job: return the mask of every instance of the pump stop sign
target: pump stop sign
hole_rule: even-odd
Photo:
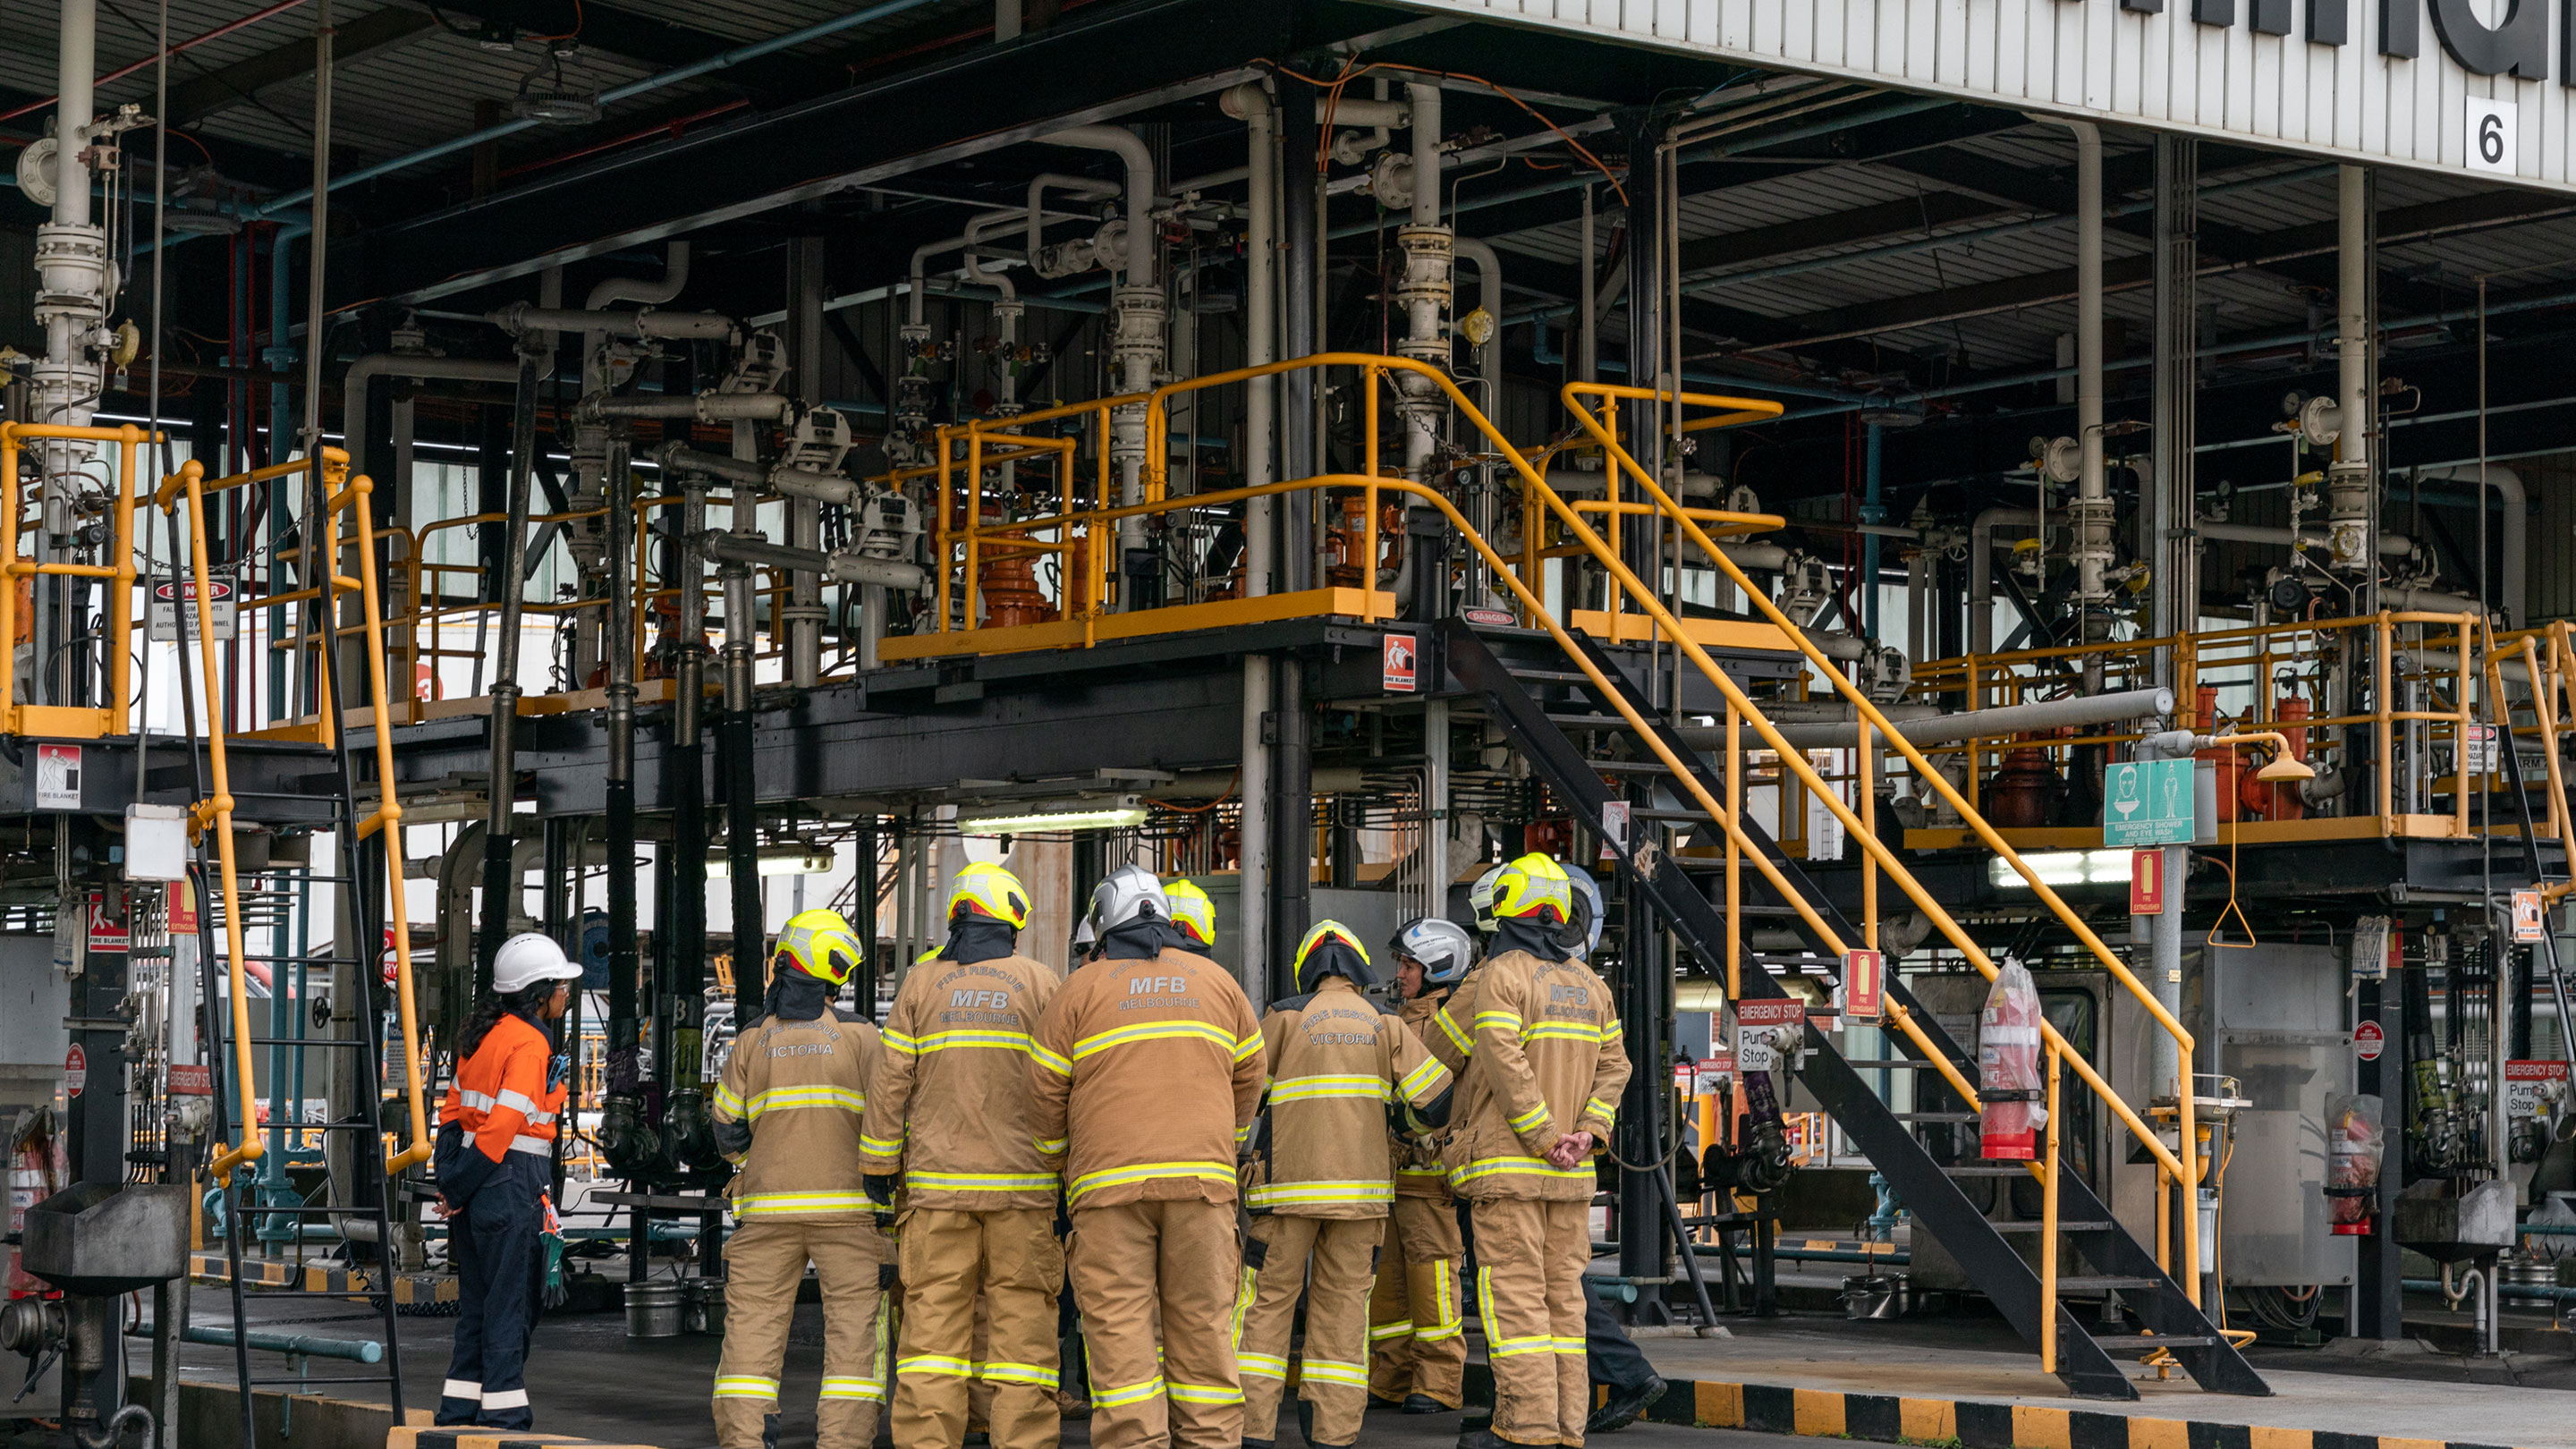
[[[2355,1029],[2353,1043],[2358,1059],[2363,1062],[2376,1062],[2382,1054],[2385,1043],[2384,1029],[2376,1021],[2362,1021]]]
[[[73,1044],[68,1050],[65,1062],[65,1077],[70,1097],[79,1097],[85,1089],[87,1073],[86,1053],[79,1044]]]

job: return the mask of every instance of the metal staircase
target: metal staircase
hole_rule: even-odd
[[[2034,1347],[2054,1339],[2055,1372],[2081,1397],[2136,1398],[2112,1352],[2168,1349],[2200,1386],[2223,1393],[2264,1394],[2270,1391],[2147,1249],[2130,1236],[2076,1174],[2059,1173],[2057,1227],[2092,1271],[2057,1277],[2052,1326],[2047,1324],[2041,1275],[2005,1235],[2044,1225],[1990,1222],[1960,1187],[1961,1178],[2026,1176],[2025,1164],[1943,1163],[1915,1135],[1916,1127],[1975,1120],[1971,1113],[1894,1113],[1824,1034],[1810,1026],[1798,1078],[1888,1181],[1916,1218]],[[1477,629],[1451,620],[1441,633],[1448,671],[1484,697],[1489,713],[1558,798],[1583,818],[1598,821],[1624,803],[1634,816],[1723,836],[1723,821],[1688,804],[1694,792],[1642,743],[1647,732],[1690,767],[1700,791],[1722,797],[1723,787],[1631,678],[1592,640],[1576,634],[1571,659],[1545,633]],[[1662,920],[1715,977],[1735,976],[1740,997],[1760,999],[1787,995],[1734,933],[1736,970],[1730,974],[1727,917],[1678,859],[1643,831],[1616,868],[1654,901]],[[1860,935],[1775,844],[1748,823],[1751,842],[1799,901],[1742,904],[1742,913],[1789,918],[1831,959]],[[1913,1068],[1966,1077],[1973,1062],[1892,977],[1887,994],[1914,1019],[1931,1052],[1894,1033]],[[2118,1290],[2147,1334],[2098,1337],[2064,1302],[2065,1296]],[[1820,915],[1830,931],[1817,933],[1802,918]],[[1507,637],[1512,660],[1493,647]]]
[[[263,599],[263,606],[300,606],[301,630],[278,642],[313,672],[314,715],[265,737],[309,745],[322,769],[272,812],[265,796],[232,790],[221,711],[209,710],[195,793],[201,960],[223,965],[230,1012],[214,1012],[210,1057],[234,1069],[217,1091],[218,1131],[236,1134],[207,1171],[220,1196],[243,1446],[255,1444],[253,1389],[291,1386],[302,1393],[383,1384],[398,1424],[404,1413],[395,1287],[394,1177],[431,1154],[404,899],[400,819],[385,706],[389,694],[369,479],[349,476],[344,452],[324,448],[318,469],[303,460],[213,481],[192,460],[163,484],[158,502],[185,522],[194,599],[211,599],[206,500],[229,488],[301,475],[306,526],[296,556],[304,586]],[[317,805],[339,851],[339,870],[298,872],[300,890],[332,885],[342,898],[334,949],[324,954],[291,953],[273,928],[269,952],[251,953],[246,932],[262,914],[263,893],[246,888],[233,837],[236,812],[310,820]],[[328,983],[337,1009],[319,1034],[308,1033],[299,1000],[291,1032],[272,1009],[270,1036],[252,1034],[246,967],[266,965],[274,992],[311,974]],[[285,1081],[304,1082],[308,1054],[349,1072],[355,1109],[343,1121],[289,1122],[302,1103],[283,1095]],[[321,1138],[328,1169],[319,1201],[309,1201],[262,1158],[282,1159],[305,1133]],[[409,1146],[384,1127],[385,1013],[396,1011]],[[181,690],[192,738],[199,732],[190,673],[211,684],[221,678],[213,631],[198,627],[194,660],[181,648]],[[383,1335],[372,1351],[358,1341],[267,1332],[278,1325],[373,1320]],[[253,1349],[284,1353],[299,1370],[315,1355],[353,1360],[371,1373],[255,1373]],[[377,804],[362,812],[355,730],[372,728]],[[343,1251],[329,1264],[305,1260],[306,1226],[329,1225]],[[269,1123],[261,1124],[252,1062],[266,1051],[274,1101]],[[252,1316],[253,1300],[300,1299],[308,1306]],[[363,676],[349,689],[348,638],[362,641]],[[375,943],[390,935],[395,969],[387,983]],[[246,1248],[286,1243],[286,1254],[245,1259]],[[181,583],[174,549],[171,584]],[[344,601],[360,611],[344,621]]]

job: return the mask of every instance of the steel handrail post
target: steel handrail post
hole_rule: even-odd
[[[406,1093],[412,1129],[412,1145],[399,1154],[388,1154],[385,1171],[389,1177],[430,1158],[433,1149],[427,1116],[405,894],[405,843],[397,791],[385,641],[377,629],[366,630],[367,664],[375,702],[373,731],[380,795],[378,810],[358,828],[361,839],[373,828],[380,830],[387,873],[388,917],[395,955],[398,1020],[404,1042]],[[377,616],[380,590],[374,559],[371,478],[361,473],[351,481],[352,507],[360,549],[360,603],[371,620]]]

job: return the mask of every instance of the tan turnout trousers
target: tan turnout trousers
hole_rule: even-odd
[[[886,1336],[881,1314],[880,1265],[889,1259],[886,1240],[867,1220],[843,1216],[819,1218],[764,1217],[740,1224],[726,1244],[726,1324],[713,1400],[720,1449],[762,1449],[767,1419],[777,1413],[781,1371],[798,1291],[809,1258],[817,1271],[825,1322],[824,1364],[817,1415],[816,1449],[866,1449],[873,1439],[885,1390]]]
[[[1398,1195],[1393,1205],[1390,1240],[1382,1254],[1368,1309],[1371,1356],[1370,1393],[1381,1399],[1397,1402],[1419,1393],[1451,1409],[1461,1407],[1466,1352],[1460,1303],[1463,1242],[1451,1199]]]
[[[1236,1449],[1242,1436],[1243,1393],[1237,1373],[1231,1318],[1241,1261],[1235,1204],[1191,1199],[1142,1200],[1074,1211],[1068,1264],[1083,1326],[1092,1404],[1090,1435],[1094,1449]]]
[[[1497,1392],[1492,1432],[1518,1444],[1580,1446],[1592,1399],[1587,1374],[1583,1272],[1590,1258],[1587,1202],[1514,1198],[1475,1201],[1472,1206],[1477,1245],[1479,1314]]]
[[[1333,1219],[1279,1215],[1254,1219],[1251,1235],[1267,1246],[1266,1260],[1256,1273],[1247,1266],[1238,1306],[1241,1324],[1237,1340],[1245,1403],[1244,1438],[1259,1441],[1275,1441],[1278,1411],[1289,1363],[1288,1353],[1299,1292],[1307,1294],[1305,1330],[1299,1361],[1299,1398],[1314,1404],[1312,1449],[1353,1444],[1357,1437],[1365,1404],[1367,1369],[1364,1357],[1371,1269],[1386,1219]]]
[[[1055,1449],[1060,1429],[1055,1393],[1058,1384],[1057,1299],[1066,1269],[1063,1250],[1053,1234],[1053,1210],[962,1211],[916,1207],[903,1215],[898,1231],[905,1310],[895,1362],[894,1437],[902,1449],[958,1449],[969,1427],[971,1387],[989,1385],[992,1394],[986,1420],[994,1449]],[[979,1295],[986,1323],[978,1334]]]

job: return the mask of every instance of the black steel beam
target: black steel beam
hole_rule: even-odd
[[[973,49],[882,80],[774,110],[756,119],[551,175],[509,193],[388,226],[370,236],[365,269],[349,268],[351,295],[420,302],[668,237],[1026,141],[1053,129],[1210,94],[1252,74],[1251,61],[1290,49],[1290,18],[1283,9],[1218,0],[1142,0],[1073,17],[1018,45]],[[972,108],[954,104],[960,94],[981,98]]]
[[[173,128],[184,128],[213,115],[253,101],[263,89],[310,76],[315,69],[316,40],[308,35],[170,86],[166,118]],[[374,52],[413,41],[434,28],[436,21],[427,13],[396,7],[370,12],[338,26],[334,36],[334,65],[344,65]]]
[[[523,37],[576,32],[580,46],[660,69],[693,64],[740,45],[743,41],[630,9],[580,0],[439,0],[437,11],[486,23],[507,25]],[[709,84],[732,90],[821,89],[840,83],[845,71],[802,56],[781,54],[746,62],[709,77]],[[429,7],[423,3],[418,13],[427,16]]]

